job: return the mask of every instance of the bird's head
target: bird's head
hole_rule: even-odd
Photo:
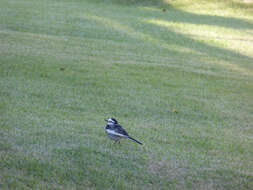
[[[117,120],[113,118],[108,118],[110,119],[105,119],[105,120],[109,126],[110,125],[118,124],[118,121]]]

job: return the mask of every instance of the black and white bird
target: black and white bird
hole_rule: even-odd
[[[106,119],[104,120],[108,123],[107,124],[105,127],[105,131],[109,138],[115,141],[115,142],[119,142],[120,140],[120,139],[124,138],[129,139],[141,145],[143,144],[130,136],[128,134],[118,122],[117,120],[113,118],[108,118],[110,119]]]

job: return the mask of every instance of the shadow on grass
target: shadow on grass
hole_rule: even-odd
[[[215,46],[210,45],[182,34],[175,31],[170,27],[166,25],[167,21],[159,20],[152,22],[152,20],[150,21],[144,22],[144,24],[149,26],[151,28],[155,27],[158,31],[167,31],[166,36],[160,36],[155,34],[155,33],[151,34],[154,38],[158,38],[165,43],[170,44],[174,44],[178,46],[183,46],[181,47],[186,48],[194,50],[204,56],[210,56],[225,60],[228,60],[234,62],[234,59],[230,59],[232,58],[239,59],[237,58],[244,59],[245,59],[249,61],[253,61],[253,59],[252,58],[233,51]]]
[[[224,17],[215,15],[211,15],[199,14],[188,12],[177,9],[172,6],[169,6],[168,11],[169,12],[171,12],[175,15],[173,16],[172,17],[170,13],[166,14],[168,15],[162,16],[165,20],[172,22],[185,23],[199,25],[217,26],[225,28],[236,29],[240,30],[253,29],[253,23],[249,21],[237,18],[231,17]],[[147,10],[145,11],[156,11],[151,9]]]
[[[247,56],[231,50],[223,48],[208,44],[200,40],[195,39],[173,30],[173,28],[169,26],[169,22],[190,22],[194,24],[201,24],[206,23],[211,25],[215,25],[214,20],[218,18],[219,22],[217,23],[221,26],[225,26],[229,27],[236,28],[241,25],[245,29],[253,28],[253,25],[248,25],[241,21],[236,19],[219,17],[205,16],[204,21],[201,15],[195,15],[187,13],[180,11],[176,11],[179,17],[168,18],[165,20],[148,20],[144,17],[141,16],[136,19],[139,21],[140,25],[135,25],[125,24],[118,19],[99,16],[91,15],[90,14],[89,18],[96,21],[99,24],[109,27],[113,30],[126,35],[130,38],[137,40],[141,42],[148,42],[157,47],[157,48],[161,48],[169,52],[173,55],[176,53],[180,58],[180,55],[198,58],[201,62],[201,58],[205,57],[212,58],[215,60],[220,60],[229,64],[221,65],[226,68],[228,66],[233,70],[240,72],[242,74],[249,74],[248,69],[249,65],[247,64],[237,63],[242,60],[248,62],[253,62],[253,58]],[[227,22],[232,22],[232,24],[224,24]],[[188,52],[188,50],[196,52],[197,53]],[[175,49],[171,48],[175,46]],[[182,52],[181,50],[187,50]],[[168,23],[168,26],[165,24]],[[189,18],[186,17],[193,17]]]
[[[233,2],[227,5],[232,8],[237,7],[239,7],[249,11],[252,11],[253,7],[253,1],[251,0],[243,0],[239,1],[231,1]]]
[[[213,15],[209,15],[192,13],[180,10],[173,7],[173,4],[169,4],[174,0],[126,0],[106,0],[102,2],[105,3],[112,3],[117,5],[134,6],[142,7],[143,6],[152,8],[154,9],[150,9],[147,11],[155,11],[160,9],[158,8],[164,7],[169,12],[174,12],[177,16],[173,17],[169,17],[169,20],[173,22],[182,22],[200,25],[207,25],[224,27],[229,28],[240,29],[253,29],[253,23],[241,19],[230,17],[225,17]],[[232,1],[228,3],[224,2],[224,6],[233,8],[238,7],[245,9],[245,10],[253,8],[253,3],[249,3],[234,1]]]
[[[103,3],[110,4],[122,5],[127,6],[136,6],[140,5],[155,6],[168,6],[168,2],[171,0],[167,0],[169,1],[167,2],[164,0],[104,0]],[[101,3],[101,1],[99,0],[88,0],[91,2]]]
[[[155,47],[168,52],[168,56],[173,57],[173,60],[177,60],[185,56],[187,59],[201,62],[201,58],[205,56],[210,59],[221,60],[230,64],[234,64],[233,69],[241,72],[245,74],[249,66],[248,62],[253,62],[253,58],[228,49],[209,44],[192,36],[185,35],[174,30],[170,23],[177,23],[197,25],[201,25],[216,26],[224,28],[239,30],[249,34],[253,29],[253,23],[247,20],[235,18],[200,14],[186,12],[175,8],[172,6],[167,4],[167,10],[165,13],[157,6],[151,5],[155,3],[164,4],[164,0],[134,0],[130,1],[120,0],[106,0],[102,2],[97,0],[89,1],[96,7],[96,2],[103,3],[114,3],[118,5],[122,5],[121,2],[129,2],[125,4],[137,5],[138,9],[122,9],[121,12],[115,12],[115,14],[108,13],[107,11],[95,10],[87,11],[83,16],[75,17],[69,17],[65,18],[64,22],[52,27],[47,30],[41,29],[45,26],[36,25],[25,28],[20,27],[12,28],[10,30],[24,31],[61,36],[67,36],[96,39],[124,41],[140,42],[143,43],[147,42]],[[95,32],[89,29],[88,25],[93,26],[98,25]],[[128,22],[129,19],[134,20],[133,22]],[[133,16],[128,12],[133,11]],[[153,11],[160,11],[154,14]],[[114,7],[112,10],[118,11]],[[239,61],[244,61],[238,65]],[[139,5],[139,3],[143,3],[144,5]],[[228,67],[227,63],[224,68]],[[146,8],[150,6],[150,10]]]
[[[111,3],[119,5],[132,6],[140,5],[153,6],[158,6],[167,7],[171,5],[171,1],[172,2],[176,0],[104,0],[103,3]],[[222,5],[228,7],[233,8],[239,8],[247,10],[249,10],[253,9],[253,1],[251,0],[231,0],[229,1],[222,1],[220,2],[224,4]],[[102,1],[96,0],[88,0],[91,2],[100,2]],[[200,1],[199,1],[198,3],[204,3]]]

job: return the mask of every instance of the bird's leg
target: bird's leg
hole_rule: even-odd
[[[119,140],[115,140],[114,144],[118,143],[119,144],[120,144],[120,140],[118,139]]]

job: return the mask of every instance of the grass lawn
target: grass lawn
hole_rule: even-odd
[[[245,190],[253,190],[253,3],[239,0],[228,1],[222,0],[176,0],[172,1],[132,0],[0,0],[0,189],[138,189],[158,189]],[[104,133],[105,120],[109,117],[116,117],[131,136],[144,143],[144,147],[125,139],[117,146]]]

